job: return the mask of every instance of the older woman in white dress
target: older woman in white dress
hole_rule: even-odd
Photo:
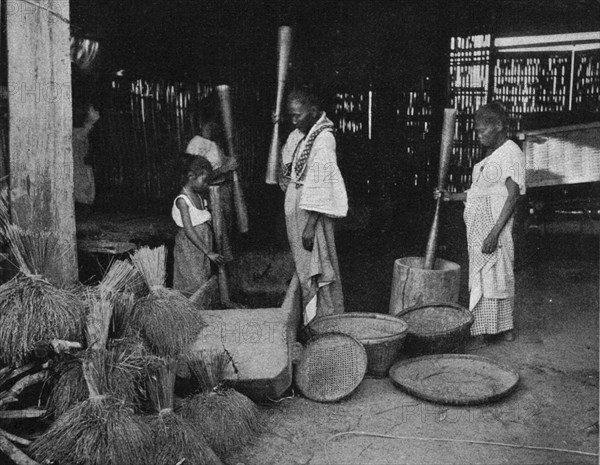
[[[505,340],[514,341],[513,322],[514,296],[514,249],[512,236],[513,216],[519,196],[525,194],[525,160],[523,152],[507,135],[508,119],[505,111],[501,104],[494,102],[480,108],[475,115],[475,128],[479,141],[487,149],[487,156],[473,167],[471,188],[461,194],[435,190],[434,197],[449,201],[465,201],[464,219],[466,226],[469,257],[469,281],[470,299],[469,308],[475,319],[471,332],[472,336],[499,335]]]

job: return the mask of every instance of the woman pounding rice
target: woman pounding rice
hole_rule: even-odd
[[[519,147],[507,137],[508,119],[506,112],[500,103],[494,102],[481,107],[475,114],[475,128],[479,141],[486,149],[487,156],[473,167],[471,188],[461,194],[435,189],[434,198],[441,198],[445,201],[465,201],[464,219],[466,224],[469,259],[469,281],[470,299],[469,308],[474,316],[474,323],[471,328],[471,335],[481,340],[487,335],[501,334],[505,341],[514,341],[513,322],[514,294],[514,251],[512,235],[513,215],[519,196],[525,193],[525,157]]]
[[[314,317],[343,313],[344,309],[342,288],[334,236],[334,219],[345,217],[348,209],[348,200],[344,182],[337,163],[336,144],[332,122],[328,119],[316,94],[309,87],[292,90],[288,97],[288,112],[295,130],[290,133],[282,149],[282,169],[280,175],[280,185],[285,192],[285,213],[287,234],[302,292],[304,323],[308,324]]]

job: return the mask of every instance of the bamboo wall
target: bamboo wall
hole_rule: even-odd
[[[570,53],[545,53],[534,57],[525,55],[513,55],[497,58],[494,69],[493,99],[506,103],[511,115],[510,135],[514,137],[522,128],[521,122],[525,114],[540,112],[563,112],[569,109]]]
[[[597,50],[582,52],[541,52],[498,54],[491,45],[492,39],[490,35],[452,38],[450,49],[450,71],[449,104],[458,109],[455,139],[449,177],[450,190],[462,191],[470,184],[472,167],[482,158],[483,154],[475,134],[473,117],[476,109],[483,104],[496,100],[502,102],[508,108],[510,121],[509,136],[515,140],[518,132],[522,130],[525,119],[532,116],[553,114],[558,115],[579,112],[600,113],[600,57]],[[570,75],[573,57],[574,75],[571,95]]]
[[[436,165],[434,158],[437,153],[435,149],[435,136],[431,131],[434,117],[433,113],[432,96],[429,77],[424,77],[410,89],[401,93],[399,101],[396,106],[396,112],[397,116],[396,125],[398,131],[403,131],[405,141],[404,156],[409,162],[401,181],[408,184],[413,188],[421,186],[429,186],[432,179],[436,176],[434,172]]]
[[[101,118],[93,134],[92,153],[97,183],[97,206],[101,208],[126,210],[165,209],[179,188],[178,158],[194,134],[190,117],[192,107],[212,89],[208,83],[157,82],[120,80],[111,83],[108,99],[101,112]],[[442,117],[435,112],[442,106],[432,101],[434,93],[429,75],[418,80],[398,83],[395,88],[371,86],[362,90],[338,91],[328,113],[337,127],[338,161],[352,197],[392,195],[398,197],[405,193],[427,191],[436,183],[439,148],[439,136],[434,125]],[[450,43],[448,104],[459,109],[449,179],[449,189],[462,190],[469,185],[472,167],[483,156],[474,131],[473,114],[479,106],[496,99],[505,103],[510,110],[511,136],[515,136],[525,116],[538,113],[567,111],[571,54],[562,53],[529,55],[495,55],[489,35],[454,39]],[[246,189],[264,189],[264,172],[271,128],[270,121],[271,97],[250,85],[234,86],[232,90],[236,129],[235,142]],[[600,58],[594,53],[575,54],[572,108],[600,113]]]
[[[94,166],[97,190],[96,206],[101,209],[132,210],[160,210],[169,206],[175,193],[180,189],[180,155],[184,153],[188,143],[196,133],[193,127],[193,116],[196,104],[210,92],[213,87],[207,84],[160,81],[153,82],[139,79],[134,81],[120,80],[111,82],[108,97],[101,108],[101,117],[91,136],[90,158]],[[235,142],[242,178],[250,180],[256,177],[257,164],[256,143],[250,134],[252,127],[247,125],[237,131]],[[232,92],[234,99],[239,90],[234,88]]]
[[[575,76],[573,102],[574,108],[591,112],[600,113],[600,54],[597,50],[586,53],[578,53],[575,57]]]
[[[101,117],[92,134],[90,155],[95,171],[97,190],[96,206],[100,209],[133,210],[163,210],[169,206],[173,195],[179,190],[178,158],[194,134],[190,116],[196,103],[211,91],[210,85],[196,83],[133,81],[111,81],[108,101],[101,110]],[[336,95],[329,115],[337,126],[338,160],[350,191],[357,196],[370,195],[374,190],[373,186],[406,184],[423,185],[422,179],[429,178],[429,173],[423,174],[424,169],[433,170],[431,154],[425,147],[425,140],[429,137],[432,115],[431,100],[424,79],[406,91],[372,91],[374,109],[369,127],[368,105],[369,92],[341,92]],[[253,107],[254,111],[237,112],[235,142],[240,161],[242,178],[247,189],[263,188],[264,182],[264,170],[271,128],[268,113],[271,103],[258,92],[247,89],[244,93],[234,87],[234,106],[245,99],[244,107]],[[411,165],[405,170],[400,168],[402,161]],[[262,119],[257,108],[264,110]],[[425,151],[429,155],[424,158],[420,155]]]
[[[489,93],[491,49],[491,35],[479,35],[477,36],[452,38],[450,48],[450,85],[449,104],[458,110],[454,143],[448,181],[449,190],[462,191],[470,182],[472,166],[482,158],[482,150],[477,140],[477,136],[474,130],[474,114],[476,110],[490,100]]]
[[[413,190],[427,184],[433,169],[431,145],[432,140],[431,128],[433,117],[431,100],[430,81],[426,76],[416,82],[406,83],[399,83],[399,88],[372,87],[362,92],[341,92],[336,95],[334,107],[331,117],[338,129],[338,161],[345,179],[355,195],[401,195],[400,191]]]

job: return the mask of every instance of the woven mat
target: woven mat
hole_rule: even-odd
[[[352,393],[361,382],[365,375],[367,367],[367,356],[364,347],[352,337],[341,334],[325,334],[313,338],[307,344],[300,362],[296,368],[295,378],[297,387],[304,396],[312,400],[323,402],[332,402],[340,400]]]
[[[479,404],[494,401],[510,393],[515,389],[519,379],[518,373],[509,367],[487,358],[473,355],[443,354],[416,358],[396,363],[389,371],[389,375],[396,386],[412,395],[434,402],[455,405],[468,405]]]

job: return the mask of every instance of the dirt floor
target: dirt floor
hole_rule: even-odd
[[[326,404],[309,401],[290,388],[289,396],[260,407],[265,429],[253,444],[225,458],[226,465],[253,465],[308,464],[312,465],[393,464],[589,464],[598,463],[598,458],[561,452],[455,442],[432,441],[431,438],[504,443],[598,453],[598,293],[599,287],[598,236],[558,231],[531,237],[520,249],[516,275],[516,341],[466,346],[466,353],[481,355],[509,364],[520,373],[518,389],[506,398],[492,404],[473,407],[451,407],[430,403],[403,393],[387,379],[366,379],[350,397],[338,403]],[[388,312],[393,260],[401,257],[422,255],[429,223],[412,215],[401,216],[402,222],[371,215],[358,230],[346,223],[338,232],[338,245],[345,295],[346,311]],[[440,255],[461,265],[463,277],[459,301],[464,305],[468,296],[466,282],[466,249],[459,209],[447,212],[443,218],[440,239]],[[282,247],[286,240],[280,235],[270,241],[268,254]]]

